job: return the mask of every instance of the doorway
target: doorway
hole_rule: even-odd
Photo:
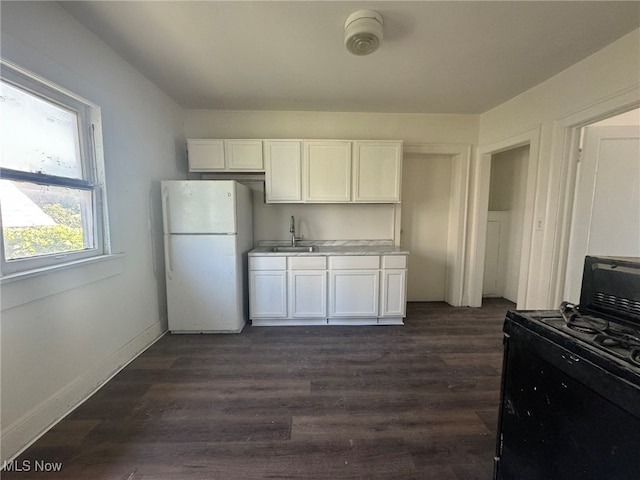
[[[530,264],[534,261],[531,257],[531,250],[534,227],[533,213],[541,128],[537,127],[530,130],[479,148],[474,170],[472,204],[469,215],[470,231],[468,249],[469,253],[468,272],[465,276],[465,291],[469,292],[464,304],[473,307],[482,307],[482,300],[487,234],[492,157],[503,152],[508,152],[528,145],[528,154],[523,176],[521,192],[522,196],[522,227],[520,247],[517,288],[517,309],[526,309],[529,296],[529,282]],[[544,218],[537,218],[534,230],[542,230]]]
[[[576,177],[564,281],[563,300],[578,304],[579,300],[585,255],[606,256],[629,256],[640,257],[640,160],[640,110],[636,109],[589,125],[580,129],[579,161],[576,168]]]
[[[410,253],[408,261],[407,294],[407,301],[443,301],[445,297],[448,221],[452,169],[450,157],[441,155],[429,155],[422,157],[406,157],[403,162],[403,197],[401,226],[402,244]]]
[[[402,205],[399,217],[400,241],[403,247],[410,251],[407,285],[408,301],[444,301],[453,306],[463,306],[464,273],[468,215],[471,150],[470,145],[457,144],[416,144],[404,146]]]
[[[482,292],[483,297],[501,297],[517,304],[520,274],[520,264],[522,248],[527,165],[529,160],[529,144],[491,155],[489,192],[484,269]]]

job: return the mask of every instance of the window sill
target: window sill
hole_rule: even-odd
[[[122,273],[125,254],[110,254],[44,268],[7,275],[0,279],[0,284],[2,288],[1,307],[2,311],[12,308],[94,282]]]

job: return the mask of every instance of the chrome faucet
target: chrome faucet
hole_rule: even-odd
[[[291,242],[291,246],[295,248],[297,240],[301,240],[304,236],[296,237],[295,228],[295,219],[293,215],[292,215],[290,219],[290,224]]]

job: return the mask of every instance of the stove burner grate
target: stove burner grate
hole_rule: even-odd
[[[560,311],[566,328],[574,332],[584,340],[600,347],[605,351],[624,359],[636,367],[640,367],[640,331],[623,325],[612,323],[601,317],[587,316],[582,316],[574,305],[564,302],[560,307]]]
[[[603,318],[593,317],[584,317],[579,314],[575,306],[566,302],[563,302],[560,308],[561,313],[567,327],[571,329],[582,333],[591,334],[605,333],[609,328],[609,322]]]
[[[634,365],[638,367],[640,367],[640,348],[636,348],[632,349],[629,355],[629,361]]]
[[[608,347],[619,347],[627,349],[640,348],[640,339],[623,332],[619,332],[615,330],[612,330],[596,335],[593,340],[597,344]]]

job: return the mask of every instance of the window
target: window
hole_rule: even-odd
[[[4,275],[78,260],[106,253],[105,228],[104,176],[102,166],[100,108],[65,90],[16,66],[3,61],[0,82],[0,212],[2,271]]]

